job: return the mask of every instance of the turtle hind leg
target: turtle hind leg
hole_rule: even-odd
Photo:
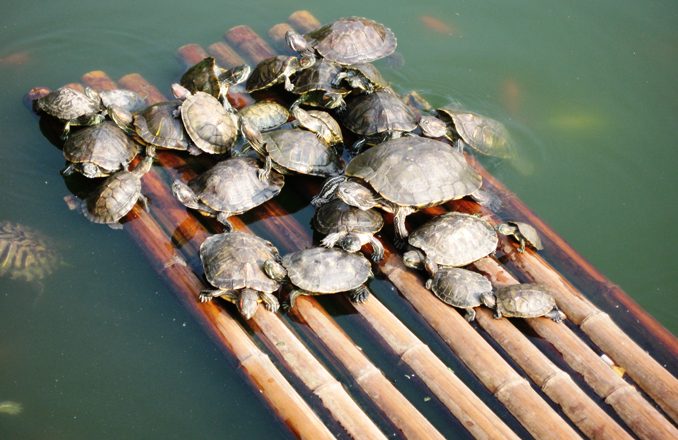
[[[560,322],[567,317],[566,316],[566,315],[556,307],[554,307],[551,311],[545,314],[544,316],[551,319],[555,322]]]
[[[466,311],[465,315],[464,317],[467,322],[471,322],[475,320],[476,316],[476,312],[475,312],[474,308],[470,307],[465,309]]]

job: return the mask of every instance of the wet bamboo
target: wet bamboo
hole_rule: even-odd
[[[273,46],[278,53],[284,55],[297,55],[289,46],[286,41],[285,36],[286,32],[293,29],[288,23],[281,23],[274,26],[268,31],[267,35],[269,39],[273,44]]]
[[[212,44],[206,49],[209,55],[213,56],[219,65],[228,68],[244,64],[246,64],[244,60],[229,46],[224,42],[220,41]]]
[[[266,59],[276,55],[275,51],[249,27],[244,25],[240,25],[230,29],[224,35],[224,39],[241,54],[245,55],[248,60],[255,65]]]
[[[321,27],[321,23],[308,11],[304,10],[300,10],[295,12],[290,15],[288,19],[288,23],[300,33],[306,33]]]

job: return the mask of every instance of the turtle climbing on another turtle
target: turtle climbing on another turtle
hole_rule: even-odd
[[[252,70],[248,64],[239,65],[227,70],[220,68],[213,57],[207,57],[189,68],[181,77],[179,84],[194,94],[199,91],[209,94],[223,103],[227,98],[228,89],[232,85],[238,84],[246,80]]]
[[[519,253],[523,253],[526,245],[528,245],[537,250],[543,250],[543,246],[538,231],[533,226],[527,223],[514,221],[507,221],[506,223],[500,224],[495,226],[495,230],[500,234],[513,236],[521,244],[517,250]]]
[[[556,322],[562,321],[566,316],[557,306],[550,290],[547,286],[540,284],[533,283],[531,284],[515,284],[507,286],[497,290],[494,294],[488,293],[482,295],[481,299],[484,305],[495,310],[494,318],[499,319],[503,316],[508,317],[531,318],[543,316],[551,319]]]
[[[257,91],[267,89],[283,81],[285,90],[290,91],[294,90],[294,85],[291,81],[290,77],[296,73],[312,66],[316,61],[314,57],[304,57],[298,58],[294,56],[279,55],[261,61],[254,69],[246,82],[246,90],[248,94]]]
[[[68,87],[61,87],[43,97],[39,98],[34,101],[34,107],[37,111],[41,111],[65,123],[61,136],[62,141],[68,138],[71,126],[94,125],[102,123],[105,118],[101,113],[103,109],[101,103],[101,99],[98,93],[89,87],[85,87],[85,94]]]

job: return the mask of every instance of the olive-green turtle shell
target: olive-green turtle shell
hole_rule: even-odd
[[[282,264],[288,272],[288,276],[292,284],[304,290],[315,293],[328,294],[352,290],[362,285],[371,275],[371,269],[369,261],[360,253],[349,253],[341,249],[333,248],[316,247],[284,255],[282,259]]]

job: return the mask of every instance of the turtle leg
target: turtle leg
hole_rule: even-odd
[[[270,293],[260,292],[260,297],[262,300],[267,310],[273,312],[277,311],[279,308],[279,302],[277,298],[272,294]]]
[[[321,245],[324,247],[330,248],[334,247],[337,243],[345,234],[344,232],[335,232],[337,233],[332,233],[327,235],[321,242]]]
[[[324,181],[320,190],[312,199],[311,202],[312,206],[317,208],[323,204],[328,202],[333,198],[336,191],[339,185],[348,179],[343,175],[339,175],[341,176],[329,177]]]
[[[199,302],[208,302],[215,298],[219,297],[223,297],[231,302],[235,302],[236,298],[237,291],[229,291],[221,289],[215,290],[202,290],[199,294]]]
[[[285,75],[284,78],[284,83],[285,83],[284,87],[288,92],[292,92],[294,90],[294,86],[291,81],[289,75]]]
[[[145,211],[149,212],[149,205],[147,197],[142,194],[139,194],[138,200],[137,200],[141,206],[142,206]]]
[[[76,165],[74,163],[70,163],[69,165],[62,170],[61,169],[61,174],[64,176],[68,176],[74,173]]]
[[[525,249],[526,243],[525,239],[522,237],[518,237],[520,243],[520,247],[516,250],[518,251],[516,252],[523,253]]]
[[[407,216],[415,211],[415,209],[405,206],[396,205],[392,206],[394,217],[393,223],[395,231],[396,238],[395,242],[397,249],[403,249],[407,242],[407,238],[409,234],[405,225],[405,220]]]
[[[474,308],[470,307],[468,308],[466,308],[465,318],[467,322],[471,322],[475,320],[476,316],[476,312],[475,312]]]
[[[424,266],[427,271],[430,274],[431,278],[435,276],[438,270],[438,264],[431,258],[427,255],[424,260]]]
[[[216,216],[217,221],[218,221],[223,225],[224,225],[225,232],[229,233],[234,231],[235,229],[231,223],[228,219],[230,215],[230,213],[226,212],[219,212]]]
[[[362,303],[366,301],[369,296],[369,291],[363,284],[355,289],[351,290],[347,292],[349,296],[351,301],[357,303]]]
[[[265,182],[268,180],[272,167],[272,161],[271,156],[267,155],[265,160],[265,164],[263,169],[258,170],[258,177],[260,181]]]
[[[495,311],[494,315],[494,319],[501,319],[503,315],[502,316],[502,312],[498,309],[500,308],[496,308]]]
[[[306,296],[310,296],[314,295],[313,293],[302,289],[294,289],[294,290],[290,292],[287,302],[286,308],[290,308],[294,307],[296,300],[297,297],[302,295]]]
[[[566,316],[557,306],[553,306],[555,307],[549,312],[544,315],[546,317],[551,319],[556,322],[561,322]]]
[[[373,250],[371,258],[372,261],[377,262],[381,261],[383,259],[385,250],[383,245],[375,236],[371,236],[369,240]]]

